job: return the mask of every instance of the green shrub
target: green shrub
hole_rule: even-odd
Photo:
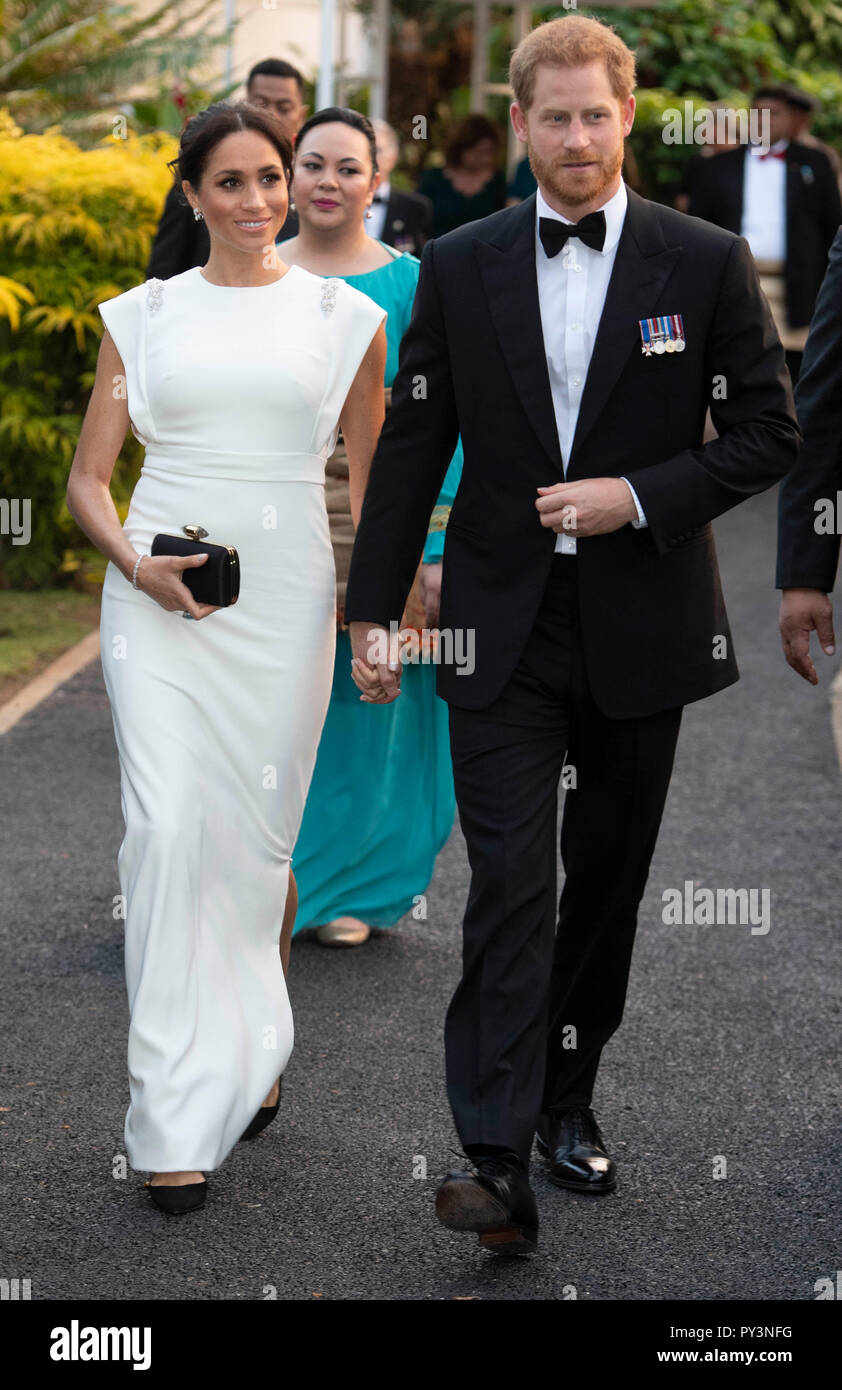
[[[31,499],[31,542],[12,546],[10,536],[0,535],[0,588],[34,589],[52,586],[81,569],[101,578],[104,568],[67,511],[64,499],[67,479],[92,384],[103,327],[97,304],[141,282],[170,178],[165,162],[176,154],[176,140],[162,134],[107,141],[85,151],[54,129],[40,135],[25,135],[4,111],[0,111],[0,258],[4,272],[0,284],[0,498]],[[142,459],[141,445],[129,433],[114,472],[112,493],[123,517]]]

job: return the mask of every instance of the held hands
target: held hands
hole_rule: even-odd
[[[393,702],[400,694],[401,665],[397,645],[393,651],[389,648],[390,636],[386,629],[376,624],[361,622],[350,622],[349,628],[352,651],[351,676],[361,693],[361,702],[385,704]],[[442,571],[442,562],[421,565],[420,596],[424,607],[426,625],[432,629],[438,625]],[[388,662],[373,662],[368,659],[369,653],[379,649],[379,653],[389,653]],[[375,634],[369,639],[369,633]]]
[[[637,518],[637,510],[630,488],[622,478],[601,478],[552,485],[538,488],[539,496],[535,504],[541,524],[556,531],[578,536],[598,535],[614,531]],[[389,651],[389,635],[385,628],[367,622],[350,622],[349,627],[352,650],[351,674],[364,703],[390,703],[400,695],[401,666],[397,651]],[[439,616],[442,564],[422,566],[421,595],[428,627],[437,627]],[[368,661],[368,651],[376,642],[381,652],[389,652],[390,660],[386,663]]]
[[[779,625],[784,653],[788,664],[809,683],[817,686],[819,679],[810,654],[810,633],[815,629],[820,644],[827,655],[833,655],[835,651],[835,641],[832,614],[832,604],[827,594],[820,590],[807,588],[783,589],[779,617]]]
[[[205,563],[209,557],[206,553],[192,556],[144,556],[137,568],[137,587],[157,602],[168,611],[186,611],[193,618],[199,620],[218,610],[220,606],[197,603],[192,593],[183,582],[181,577],[184,570],[189,567],[197,567]]]
[[[539,496],[535,502],[541,525],[560,533],[578,537],[594,536],[615,531],[638,517],[637,509],[629,486],[623,479],[606,477],[576,481],[538,488]]]
[[[390,634],[384,627],[369,622],[353,621],[348,625],[352,651],[351,676],[361,693],[361,702],[384,704],[392,702],[400,695],[401,666],[396,649],[393,653],[389,648]],[[369,651],[380,651],[389,655],[387,662],[369,662]]]

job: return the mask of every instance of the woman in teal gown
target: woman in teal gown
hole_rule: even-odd
[[[455,806],[446,703],[435,694],[436,665],[431,661],[409,662],[403,667],[401,697],[387,706],[364,704],[350,674],[352,653],[348,631],[338,631],[331,700],[293,858],[299,905],[293,933],[315,925],[324,944],[358,944],[369,935],[365,927],[388,928],[411,910],[417,921],[426,918],[424,895],[433,873],[436,857],[453,827]],[[337,240],[322,233],[321,210],[312,208],[309,193],[333,192],[333,177],[346,214],[353,211],[352,199],[341,177],[368,158],[367,119],[326,121],[321,111],[298,132],[293,190],[302,230],[297,238],[278,246],[281,257],[310,269],[306,248],[323,239],[326,277]],[[372,248],[379,247],[390,259],[373,270],[340,276],[388,311],[386,327],[388,347],[384,385],[390,387],[397,371],[399,345],[410,318],[419,269],[417,257],[368,238],[360,220],[355,224]],[[458,442],[432,516],[422,562],[441,564],[446,522],[461,477],[462,447]],[[360,219],[379,180],[373,168],[366,198],[356,206]],[[355,157],[342,162],[342,152],[352,150]]]

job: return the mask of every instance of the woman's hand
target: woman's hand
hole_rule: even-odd
[[[384,704],[392,702],[400,695],[400,672],[395,673],[390,688],[382,683],[379,666],[369,664],[359,657],[353,657],[351,664],[351,674],[353,682],[362,693],[360,697],[360,702]]]
[[[194,568],[206,563],[209,556],[205,553],[192,556],[143,556],[138,566],[136,575],[137,587],[168,611],[185,611],[193,618],[198,620],[218,610],[220,605],[197,603],[193,595],[181,578],[185,568]]]

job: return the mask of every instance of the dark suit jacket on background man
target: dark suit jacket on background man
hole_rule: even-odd
[[[832,502],[837,528],[840,523],[837,493],[842,491],[842,228],[833,241],[827,272],[819,295],[805,351],[795,401],[804,441],[796,466],[783,481],[779,495],[779,528],[776,584],[778,588],[808,588],[830,593],[835,584],[841,538],[838,529],[816,531],[816,503],[823,499]]]
[[[787,253],[785,267],[786,309],[790,327],[794,329],[809,325],[827,265],[828,252],[842,220],[842,203],[836,178],[829,160],[820,149],[791,141],[786,149],[786,237]],[[748,151],[744,145],[736,149],[724,151],[697,167],[691,192],[689,213],[740,235],[743,212],[744,166]]]
[[[390,184],[383,230],[379,239],[401,251],[406,251],[420,258],[424,246],[431,235],[433,211],[432,201],[423,195],[394,188]]]

